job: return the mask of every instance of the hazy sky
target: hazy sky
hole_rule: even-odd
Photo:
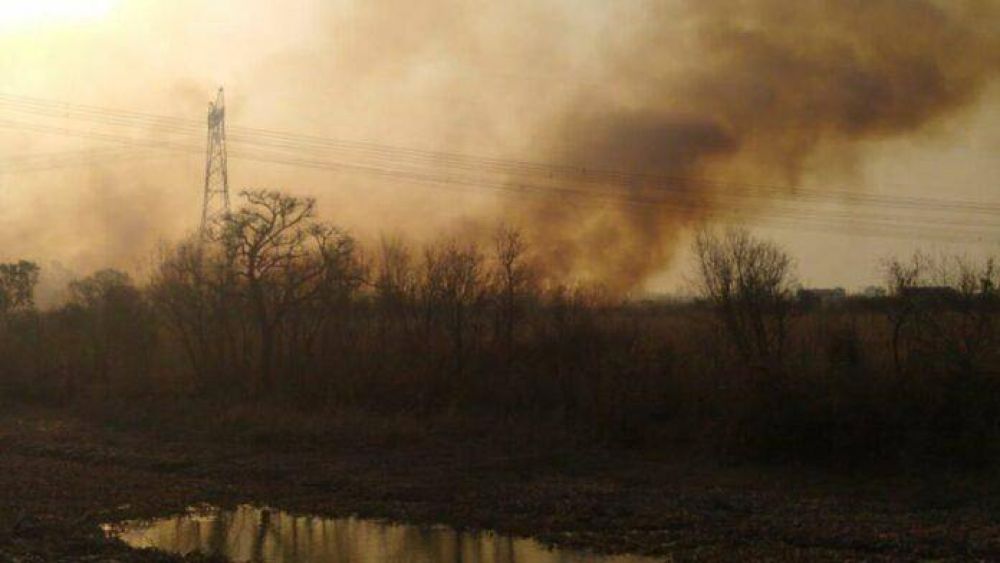
[[[691,228],[723,219],[742,222],[785,245],[796,258],[803,283],[855,288],[879,281],[879,259],[916,250],[980,255],[1000,250],[1000,216],[977,206],[1000,208],[1000,96],[995,29],[997,2],[957,0],[939,14],[932,0],[807,1],[788,9],[786,1],[481,1],[219,0],[212,2],[135,0],[0,0],[0,259],[31,258],[45,266],[55,259],[79,273],[106,265],[140,270],[159,243],[196,228],[201,211],[205,107],[219,85],[225,86],[231,140],[230,189],[277,188],[318,198],[322,214],[367,239],[387,231],[427,240],[441,236],[478,236],[503,219],[534,233],[536,249],[553,240],[551,260],[566,259],[563,274],[621,279],[622,288],[674,289],[690,264],[684,250]],[[644,210],[579,195],[580,190],[617,191],[644,200],[681,191],[682,208]],[[552,167],[529,167],[525,161],[618,171],[608,185]],[[907,28],[885,29],[886,20]]]

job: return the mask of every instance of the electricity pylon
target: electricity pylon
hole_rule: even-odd
[[[224,92],[220,86],[214,103],[210,101],[207,122],[208,127],[207,138],[203,207],[200,231],[202,237],[206,237],[215,223],[230,211],[230,203],[228,181],[225,124]]]

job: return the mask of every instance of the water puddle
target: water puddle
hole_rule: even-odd
[[[182,555],[195,552],[224,555],[232,560],[259,563],[362,563],[373,562],[456,563],[648,563],[656,559],[633,556],[599,556],[577,551],[550,549],[533,540],[507,537],[487,532],[461,532],[442,526],[433,527],[391,524],[358,518],[324,518],[292,515],[280,511],[249,506],[241,506],[233,510],[206,508],[193,509],[188,514],[149,521],[127,522],[105,526],[105,531],[134,547],[152,547]]]

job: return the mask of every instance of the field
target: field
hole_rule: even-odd
[[[415,433],[405,425],[359,433],[359,420],[327,423],[322,433],[269,441],[263,435],[224,441],[195,426],[172,433],[116,430],[52,410],[7,410],[0,439],[0,493],[4,512],[0,554],[13,561],[170,561],[161,554],[134,551],[103,539],[97,524],[120,519],[164,515],[197,503],[262,503],[298,512],[329,515],[354,514],[412,522],[435,522],[537,537],[547,542],[606,551],[640,552],[685,560],[739,560],[748,557],[778,560],[891,560],[920,558],[991,559],[1000,556],[996,518],[998,501],[995,472],[840,471],[747,464],[725,465],[709,460],[597,448],[557,448],[516,444],[502,438],[456,441],[444,431]]]
[[[422,262],[398,243],[385,243],[372,265],[347,236],[310,218],[301,201],[261,192],[258,210],[229,220],[257,226],[228,234],[221,247],[195,241],[166,251],[152,278],[138,285],[124,272],[102,271],[70,284],[66,304],[38,311],[30,298],[37,271],[31,263],[3,264],[0,389],[5,406],[0,424],[0,553],[19,561],[159,559],[163,554],[137,553],[100,535],[99,523],[175,513],[193,504],[264,504],[303,514],[363,516],[530,536],[552,544],[689,559],[805,559],[998,558],[995,463],[1000,452],[1000,354],[995,263],[896,261],[887,266],[890,283],[883,295],[819,301],[792,290],[786,254],[746,233],[699,240],[703,288],[700,300],[649,302],[621,299],[601,288],[545,285],[521,253],[519,234],[504,232],[491,259],[477,247],[448,243],[424,249]],[[268,233],[268,213],[294,213],[303,231]]]

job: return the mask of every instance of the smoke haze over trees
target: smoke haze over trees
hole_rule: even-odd
[[[701,298],[689,303],[624,302],[599,286],[547,285],[530,251],[538,243],[505,225],[495,230],[491,246],[447,238],[423,247],[388,237],[377,247],[360,246],[350,235],[314,214],[314,201],[277,192],[251,191],[242,193],[237,210],[219,223],[210,240],[194,239],[163,249],[149,282],[137,284],[127,273],[106,269],[70,283],[68,304],[42,313],[31,305],[38,268],[27,262],[0,265],[0,346],[0,389],[7,398],[92,409],[112,417],[168,416],[178,404],[236,410],[248,403],[316,413],[355,409],[370,413],[518,420],[573,430],[575,437],[637,447],[682,446],[750,458],[831,460],[847,454],[854,460],[909,460],[978,464],[1000,455],[996,384],[1000,271],[994,261],[918,256],[885,264],[888,295],[822,305],[793,298],[794,261],[782,248],[743,230],[700,233],[694,244],[694,275]]]
[[[889,560],[969,558],[1000,560],[995,516],[1000,509],[1000,261],[1000,0],[0,0],[0,561],[216,561],[242,553],[182,553],[180,529],[212,551],[251,541],[254,560],[318,557],[300,541],[320,540],[346,554],[541,560],[621,553],[703,560]],[[129,547],[160,534],[177,539],[177,554]],[[251,514],[253,537],[233,537],[230,515]]]
[[[14,92],[201,121],[206,94],[222,81],[231,95],[231,122],[338,139],[378,141],[365,149],[268,142],[265,155],[259,133],[233,132],[233,185],[294,186],[318,198],[319,212],[351,228],[362,239],[373,240],[391,225],[409,237],[429,242],[443,232],[488,244],[498,220],[514,224],[535,241],[543,278],[598,281],[617,292],[635,290],[678,263],[678,253],[698,225],[722,220],[788,217],[782,199],[808,180],[853,178],[877,143],[924,136],[994,97],[988,92],[998,68],[997,2],[991,0],[830,2],[728,1],[699,2],[633,1],[582,7],[574,1],[493,3],[441,0],[430,2],[305,2],[301,11],[214,6],[201,18],[194,3],[128,3],[90,32],[66,29],[25,38],[7,34],[0,41],[23,56],[6,63]],[[6,176],[10,191],[1,234],[15,241],[10,257],[58,258],[80,272],[109,265],[134,269],[158,240],[178,238],[197,217],[203,125],[182,133],[153,120],[137,121],[102,114],[83,120],[66,119],[66,111],[6,98],[3,145],[8,154],[60,152],[67,127],[90,136],[68,138],[114,153],[85,157],[82,167]],[[45,45],[64,68],[88,69],[97,78],[84,85],[69,75],[49,76],[37,54]],[[41,217],[75,218],[51,221],[44,235],[25,236]],[[94,63],[113,46],[122,52],[115,66]],[[180,48],[167,52],[150,45],[149,32]],[[152,140],[186,147],[173,153],[147,144]],[[385,147],[413,147],[434,153],[388,151]],[[60,162],[53,156],[35,164],[45,169]],[[131,142],[97,142],[108,134]],[[823,199],[851,200],[831,193]],[[319,159],[323,167],[301,165]]]

